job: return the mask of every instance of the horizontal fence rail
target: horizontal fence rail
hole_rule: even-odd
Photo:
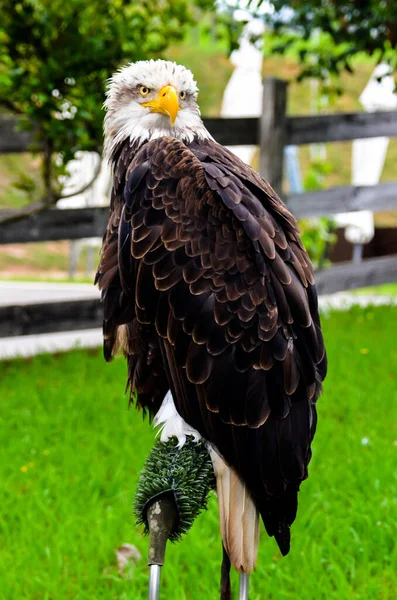
[[[325,114],[309,116],[291,117],[287,118],[286,133],[287,144],[296,145],[341,141],[378,137],[382,136],[391,137],[397,137],[397,111],[384,111],[367,113],[363,112],[353,113],[343,113]]]
[[[330,294],[336,292],[377,285],[385,283],[397,282],[397,254],[385,257],[379,257],[365,260],[360,263],[340,263],[335,265],[328,269],[317,272],[315,276],[317,290],[319,294]]]
[[[379,137],[397,137],[397,111],[382,111],[382,112],[335,113],[322,115],[286,117],[285,122],[285,145],[300,145]],[[221,144],[230,146],[237,145],[259,145],[260,137],[259,118],[245,117],[241,118],[204,118],[205,125],[216,140]],[[13,153],[28,152],[33,139],[32,134],[18,129],[18,118],[0,116],[0,153]]]
[[[319,191],[292,195],[286,199],[288,207],[297,219],[312,217],[330,216],[340,213],[368,210],[380,212],[380,211],[397,210],[397,182],[385,182],[372,186],[340,186]]]
[[[0,338],[54,332],[71,331],[101,327],[102,323],[102,307],[99,299],[76,300],[0,307]],[[366,260],[359,264],[342,263],[316,273],[316,284],[319,294],[330,294],[335,292],[397,281],[397,255]]]
[[[220,143],[224,145],[255,145],[259,143],[258,128],[258,118],[205,118],[204,121],[206,126],[215,139]],[[30,147],[33,142],[33,136],[31,132],[21,130],[19,126],[19,121],[17,118],[0,115],[0,153],[16,153],[29,152]]]
[[[71,240],[94,237],[102,237],[105,231],[109,215],[109,207],[90,207],[92,208],[69,209],[51,209],[41,213],[36,214],[19,221],[13,221],[0,226],[0,244],[20,243],[24,243],[48,241]],[[5,214],[4,210],[0,214]]]
[[[86,299],[82,300],[61,301],[44,303],[35,303],[27,305],[0,306],[0,338],[7,337],[89,329],[100,327],[102,323],[102,307],[98,299]]]
[[[22,243],[64,240],[68,239],[72,240],[93,237],[102,237],[106,228],[109,212],[109,207],[93,207],[77,209],[52,209],[29,217],[22,220],[8,223],[0,227],[0,244]],[[374,209],[378,211],[397,210],[397,182],[384,182],[374,186],[342,186],[314,192],[291,195],[286,199],[289,208],[297,219],[313,217],[330,216],[340,213]],[[0,214],[6,214],[3,210]]]

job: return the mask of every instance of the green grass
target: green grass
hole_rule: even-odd
[[[355,290],[356,294],[362,294],[389,295],[393,296],[397,295],[397,283],[387,283],[378,286],[362,288]]]
[[[125,541],[136,545],[145,557],[148,543],[132,520],[131,508],[137,477],[154,439],[153,431],[135,410],[128,411],[124,396],[125,364],[121,358],[106,366],[99,352],[79,350],[67,354],[1,363],[0,462],[0,600],[144,600],[147,596],[148,571],[144,559],[135,567],[133,580],[119,578],[113,551]],[[397,348],[395,342],[396,307],[381,307],[329,313],[323,321],[331,368],[319,406],[319,422],[309,480],[303,484],[297,521],[293,527],[292,553],[282,560],[274,542],[262,532],[258,569],[252,578],[250,600],[393,600],[397,586],[397,548],[395,541],[397,526]],[[162,599],[193,600],[217,597],[220,562],[220,540],[218,531],[216,501],[212,496],[208,511],[200,516],[182,543],[168,547],[162,578]]]

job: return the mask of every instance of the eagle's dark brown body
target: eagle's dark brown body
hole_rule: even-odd
[[[269,535],[274,535],[283,553],[289,550],[289,527],[295,518],[299,485],[307,476],[311,442],[316,428],[316,402],[326,370],[326,359],[319,319],[312,267],[299,238],[296,222],[270,186],[251,169],[223,147],[210,140],[188,144],[169,137],[146,142],[139,150],[125,142],[114,153],[114,186],[109,224],[105,236],[98,276],[104,303],[105,357],[109,360],[114,352],[122,327],[131,389],[137,393],[137,403],[155,415],[167,391],[171,389],[177,409],[185,421],[213,443],[229,464],[235,468],[250,490],[260,512]]]

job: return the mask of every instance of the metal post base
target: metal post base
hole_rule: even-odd
[[[359,243],[353,245],[353,254],[352,261],[354,264],[358,264],[362,262],[363,258],[363,244]]]
[[[160,580],[160,571],[161,567],[158,565],[150,565],[149,585],[149,589],[148,600],[159,600]]]
[[[239,585],[239,591],[238,600],[248,600],[249,580],[249,575],[246,573],[242,573],[240,574]]]

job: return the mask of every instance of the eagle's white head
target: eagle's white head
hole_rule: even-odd
[[[105,153],[110,158],[115,148],[125,140],[141,143],[158,137],[171,136],[190,143],[194,138],[203,139],[211,137],[202,122],[197,101],[198,88],[191,72],[183,66],[170,61],[158,60],[149,60],[129,64],[116,72],[109,81],[106,100],[104,104],[106,111],[104,127],[105,137]]]

